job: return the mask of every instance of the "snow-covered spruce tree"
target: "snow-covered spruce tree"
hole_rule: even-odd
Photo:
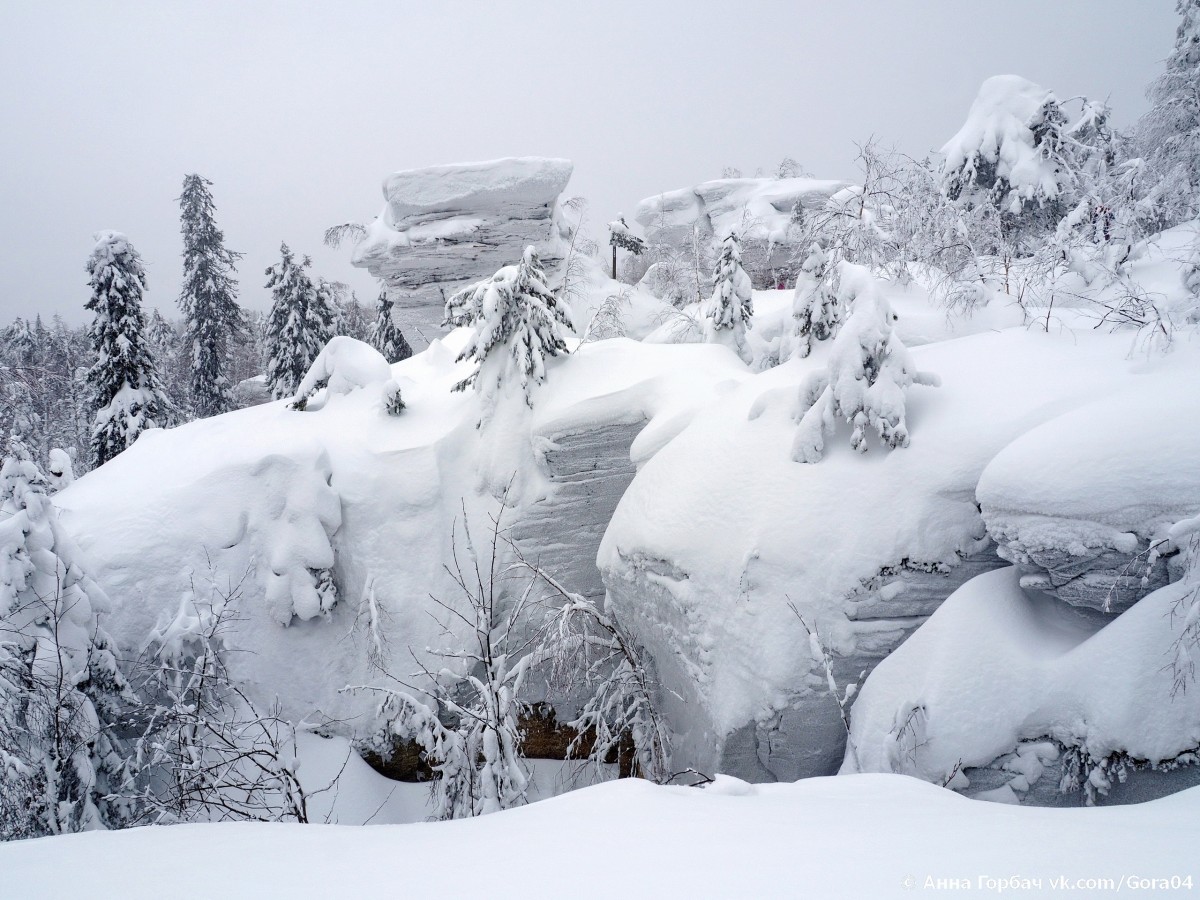
[[[371,328],[368,342],[385,357],[389,363],[395,363],[410,358],[414,353],[402,331],[395,323],[392,317],[393,302],[385,285],[381,291],[378,302],[376,318]]]
[[[1166,61],[1165,71],[1152,82],[1147,92],[1152,107],[1138,123],[1138,136],[1142,153],[1149,161],[1155,184],[1147,203],[1154,230],[1170,227],[1200,214],[1200,0],[1177,0],[1176,8],[1181,18],[1177,31],[1174,49]]]
[[[74,547],[59,526],[56,511],[47,494],[47,484],[22,441],[11,437],[0,467],[0,839],[51,834],[120,826],[131,816],[131,805],[117,796],[128,788],[129,773],[121,749],[111,730],[126,702],[133,699],[97,615],[106,602],[101,588],[81,570]]]
[[[242,255],[225,248],[223,232],[217,227],[210,182],[196,173],[185,176],[180,202],[183,245],[183,283],[178,303],[185,317],[186,340],[191,364],[190,392],[192,409],[197,417],[206,417],[233,409],[228,373],[231,344],[245,339],[247,330],[246,316],[237,302],[236,262]]]
[[[458,291],[447,300],[444,323],[455,327],[470,326],[473,331],[457,360],[478,362],[477,370],[454,386],[453,390],[462,391],[473,385],[486,397],[492,397],[503,384],[519,382],[527,404],[531,405],[530,392],[532,387],[545,381],[545,359],[568,352],[562,330],[572,328],[568,314],[549,287],[537,251],[529,245],[519,264],[502,268],[490,278]]]
[[[998,211],[1001,234],[997,246],[983,248],[987,253],[1026,256],[1042,243],[1076,201],[1071,166],[1067,157],[1067,116],[1053,93],[1024,79],[1012,75],[991,77],[983,84],[963,127],[942,149],[944,156],[941,179],[949,198],[966,207],[985,205]]]
[[[813,243],[799,268],[793,301],[793,326],[791,338],[791,354],[802,358],[810,355],[814,342],[828,340],[834,336],[841,322],[842,313],[836,280],[837,268],[830,266],[829,256],[819,244]]]
[[[140,256],[124,235],[113,230],[97,234],[97,243],[87,262],[92,295],[85,307],[95,315],[89,334],[98,359],[87,373],[95,412],[91,444],[92,454],[98,467],[131,445],[142,431],[167,424],[171,405],[162,387],[148,338],[142,300],[147,281]]]
[[[268,362],[267,370],[268,384],[274,398],[279,399],[292,396],[314,360],[334,333],[335,314],[331,287],[323,280],[320,286],[314,284],[307,271],[312,262],[307,256],[297,261],[285,242],[281,247],[281,261],[268,268],[266,286],[272,290],[273,298],[265,339]]]
[[[850,446],[860,453],[867,450],[867,429],[874,429],[885,446],[892,448],[908,446],[909,436],[905,420],[906,391],[912,383],[935,386],[940,382],[935,375],[916,371],[909,352],[894,331],[896,316],[880,289],[880,284],[865,267],[843,262],[839,264],[839,299],[851,312],[831,346],[827,369],[812,374],[801,387],[801,417],[793,448],[793,457],[797,462],[813,463],[822,459],[825,435],[833,432],[839,420],[852,426]]]
[[[713,274],[713,292],[703,309],[707,320],[706,334],[707,342],[724,344],[749,363],[749,357],[745,342],[745,332],[752,327],[753,302],[751,281],[741,265],[739,241],[732,231],[724,240]]]

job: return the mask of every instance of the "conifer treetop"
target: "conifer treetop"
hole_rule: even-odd
[[[91,447],[97,464],[102,464],[128,447],[143,430],[167,424],[171,405],[161,385],[148,337],[142,299],[146,284],[146,274],[139,255],[125,235],[113,230],[97,233],[97,243],[86,263],[93,294],[85,306],[95,316],[89,333],[98,359],[88,373],[96,414]]]
[[[568,352],[563,331],[572,327],[569,316],[549,287],[536,249],[529,245],[518,265],[504,267],[489,278],[456,292],[448,299],[445,311],[446,325],[472,327],[472,332],[457,361],[475,360],[479,365],[476,371],[453,387],[457,392],[473,386],[489,395],[498,387],[513,379],[520,385],[529,404],[531,387],[545,380],[545,359]]]
[[[186,335],[191,365],[190,389],[196,414],[206,416],[227,411],[234,405],[225,370],[229,367],[230,343],[246,339],[248,332],[247,318],[237,302],[236,262],[242,255],[225,248],[223,232],[216,225],[215,208],[210,190],[211,182],[197,174],[186,175],[180,198],[184,267],[179,305],[186,319]]]

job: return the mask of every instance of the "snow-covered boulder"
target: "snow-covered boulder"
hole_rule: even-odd
[[[1098,631],[1049,598],[1022,589],[1019,571],[1008,568],[977,577],[958,590],[908,642],[877,667],[862,689],[853,709],[851,738],[842,772],[901,772],[992,800],[1068,806],[1106,797],[1111,802],[1135,802],[1200,784],[1200,694],[1193,683],[1174,691],[1173,647],[1182,634],[1178,603],[1197,585],[1178,582],[1155,592]]]
[[[669,191],[641,200],[634,216],[643,229],[648,245],[692,246],[693,233],[703,242],[719,241],[735,231],[745,244],[754,242],[763,247],[767,258],[761,262],[765,268],[781,268],[797,249],[798,232],[792,226],[795,209],[813,211],[822,208],[831,196],[848,186],[846,182],[799,177],[795,178],[738,178],[707,181],[693,187]]]
[[[874,671],[860,693],[852,713],[852,738],[842,771],[899,771],[995,800],[1055,805],[1092,801],[1131,802],[1200,783],[1200,706],[1194,684],[1200,602],[1194,543],[1200,511],[1200,370],[1191,348],[1132,368],[1123,389],[1059,415],[1021,435],[994,456],[982,473],[976,492],[987,528],[1013,567],[973,579],[948,600],[912,638]],[[1111,615],[1079,615],[1078,605]]]
[[[1148,379],[1116,397],[1101,400],[1034,428],[1000,452],[983,471],[976,494],[989,532],[998,543],[1000,555],[1021,568],[1023,585],[1052,595],[1072,605],[1116,614],[1170,581],[1169,558],[1148,553],[1168,525],[1200,512],[1200,464],[1196,463],[1200,439],[1200,378],[1181,361],[1167,378]]]
[[[798,177],[794,178],[732,178],[707,181],[693,187],[668,191],[645,199],[638,204],[635,217],[651,243],[659,240],[678,241],[688,238],[693,227],[721,239],[731,231],[741,233],[749,227],[762,230],[771,241],[782,244],[786,242],[788,227],[797,204],[806,211],[821,209],[832,195],[848,186],[848,182]]]
[[[611,612],[644,647],[663,682],[662,707],[675,733],[676,764],[758,781],[833,773],[841,761],[844,736],[838,706],[789,599],[832,653],[834,678],[841,691],[895,650],[955,588],[977,573],[999,565],[974,498],[979,475],[994,455],[1033,425],[1122,387],[1145,361],[1130,362],[1124,338],[1088,333],[1052,335],[1013,329],[913,347],[915,366],[941,375],[941,389],[912,388],[908,401],[911,446],[890,451],[873,445],[864,457],[849,449],[849,426],[840,424],[822,461],[807,465],[791,460],[800,387],[808,374],[826,363],[828,347],[739,382],[643,465],[617,507],[598,556]]]
[[[563,250],[554,216],[556,204],[572,173],[572,163],[567,160],[520,156],[484,162],[447,165],[395,172],[382,183],[386,205],[355,248],[351,262],[386,282],[395,304],[392,315],[418,347],[425,343],[417,329],[432,335],[440,332],[445,297],[469,282],[491,275],[500,267],[517,262],[526,246],[534,244],[545,264],[552,266],[562,258]]]

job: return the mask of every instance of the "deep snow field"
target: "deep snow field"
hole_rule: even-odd
[[[972,801],[904,776],[863,775],[756,786],[725,777],[704,790],[655,786],[636,778],[616,781],[495,815],[444,823],[356,828],[320,825],[190,825],[83,834],[0,845],[0,868],[9,897],[86,897],[104,900],[148,900],[166,895],[186,900],[214,898],[311,898],[379,896],[601,897],[746,897],[882,898],[924,896],[1041,896],[1066,891],[1077,897],[1098,897],[1121,891],[1139,896],[1191,896],[1191,848],[1200,837],[1200,789],[1145,804],[1105,809],[1021,809]]]

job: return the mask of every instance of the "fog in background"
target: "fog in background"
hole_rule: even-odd
[[[788,155],[818,177],[854,178],[854,143],[875,136],[917,157],[941,145],[960,125],[981,82],[991,74],[1018,73],[1066,97],[1082,94],[1111,102],[1117,125],[1129,125],[1146,107],[1143,89],[1172,47],[1177,19],[1172,0],[943,0],[872,2],[433,2],[29,2],[0,0],[0,326],[16,316],[61,314],[71,322],[83,321],[88,290],[83,266],[99,228],[127,232],[149,267],[149,303],[174,318],[181,263],[177,198],[186,172],[210,178],[228,247],[246,254],[239,268],[242,304],[257,310],[270,306],[262,270],[276,260],[281,240],[313,258],[316,273],[350,283],[365,303],[377,294],[373,279],[348,265],[349,251],[322,247],[323,229],[340,221],[368,221],[382,209],[381,180],[392,170],[513,155],[565,156],[576,164],[566,196],[585,195],[594,230],[647,196],[720,176],[725,166],[770,172]]]

